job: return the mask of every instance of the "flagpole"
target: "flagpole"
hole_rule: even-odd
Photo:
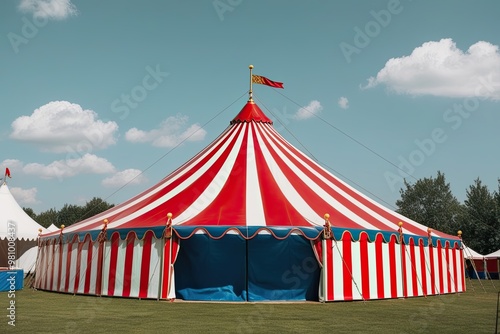
[[[252,73],[253,65],[249,65],[250,75],[250,84],[249,97],[249,101],[252,102],[253,100],[252,82]]]

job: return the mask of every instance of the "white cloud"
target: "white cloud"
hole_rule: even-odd
[[[33,14],[34,17],[39,18],[46,19],[63,20],[69,17],[77,14],[77,10],[75,6],[71,2],[71,0],[21,0],[19,5],[19,9],[24,12]]]
[[[160,147],[174,147],[185,141],[200,141],[204,139],[207,132],[197,124],[190,125],[186,130],[182,130],[188,121],[188,116],[177,114],[179,115],[168,117],[167,119],[160,123],[159,128],[148,131],[145,131],[134,128],[127,131],[125,135],[126,140],[136,143],[142,143],[151,142],[153,146]]]
[[[129,169],[122,171],[118,172],[112,176],[104,179],[102,182],[102,186],[113,187],[117,187],[122,186],[126,184],[133,185],[143,184],[143,183],[147,182],[147,178],[143,175],[141,171],[136,169]]]
[[[95,149],[103,149],[116,143],[114,135],[118,129],[118,125],[113,121],[105,122],[97,119],[97,114],[91,110],[84,110],[80,105],[71,103],[66,101],[53,101],[37,109],[29,116],[23,116],[16,119],[11,125],[13,130],[9,137],[17,140],[35,144],[43,151],[59,153],[66,152],[90,152]]]
[[[413,50],[411,55],[390,59],[375,77],[369,77],[367,85],[361,88],[370,88],[382,84],[390,90],[400,94],[407,94],[415,96],[422,95],[427,95],[464,98],[469,97],[478,97],[496,100],[500,100],[500,55],[498,46],[484,41],[480,41],[474,44],[465,52],[457,48],[452,39],[443,39],[438,42],[433,41],[427,42]]]
[[[36,199],[37,192],[37,188],[24,189],[17,187],[12,187],[14,188],[10,188],[10,190],[13,196],[19,204],[36,204],[40,202]]]
[[[340,97],[338,101],[338,105],[343,109],[348,109],[349,107],[349,102],[347,98],[345,97]]]
[[[23,168],[24,173],[39,176],[44,179],[51,179],[55,178],[62,179],[72,177],[81,174],[106,174],[115,172],[115,167],[110,162],[103,158],[98,157],[92,154],[87,153],[81,157],[72,159],[61,160],[55,161],[48,165],[45,165],[37,163],[28,163]]]
[[[302,120],[310,118],[318,114],[322,111],[323,107],[321,106],[320,102],[316,100],[312,100],[306,107],[301,108],[294,114],[293,118],[298,120]]]

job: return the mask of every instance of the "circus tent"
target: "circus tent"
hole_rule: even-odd
[[[208,146],[157,184],[129,200],[93,217],[42,237],[35,285],[40,289],[82,294],[161,299],[254,301],[267,300],[315,300],[324,301],[361,300],[408,297],[460,292],[465,290],[461,243],[460,238],[432,230],[381,205],[339,179],[292,145],[273,128],[273,124],[250,96],[249,100],[224,131]]]
[[[485,256],[477,252],[471,248],[462,243],[462,247],[464,255],[466,275],[471,278],[479,278],[483,279],[488,277],[487,267],[486,262]]]
[[[12,195],[5,180],[0,187],[0,267],[12,267],[21,268],[27,273],[34,270],[37,253],[37,241],[40,229],[43,233],[48,231],[27,215]],[[8,256],[14,254],[15,259],[14,264],[9,266]]]
[[[491,278],[498,279],[500,278],[500,249],[484,256],[485,258],[486,265],[488,272],[491,277]]]

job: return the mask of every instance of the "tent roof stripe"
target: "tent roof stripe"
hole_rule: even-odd
[[[167,213],[173,213],[173,223],[175,227],[225,226],[229,227],[292,227],[299,228],[322,227],[324,223],[324,214],[329,212],[331,225],[336,228],[397,232],[399,222],[403,222],[404,234],[428,237],[428,228],[393,211],[371,199],[335,176],[292,145],[273,128],[272,122],[251,99],[230,123],[229,127],[207,147],[158,183],[135,197],[100,214],[64,229],[65,234],[99,231],[103,228],[103,219],[108,219],[107,231],[120,230],[126,234],[128,230],[154,228],[165,226]],[[455,240],[459,238],[437,231],[432,231],[433,236]],[[55,236],[56,232],[46,236]]]

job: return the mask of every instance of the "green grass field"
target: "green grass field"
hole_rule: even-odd
[[[32,290],[27,288],[16,292],[16,327],[9,326],[8,309],[10,300],[6,292],[0,293],[0,308],[1,315],[0,333],[16,332],[23,333],[230,333],[434,333],[494,333],[496,324],[497,296],[500,286],[500,281],[468,281],[467,292],[459,294],[391,300],[384,300],[364,302],[309,303],[210,303],[178,301],[174,302],[72,295]]]

